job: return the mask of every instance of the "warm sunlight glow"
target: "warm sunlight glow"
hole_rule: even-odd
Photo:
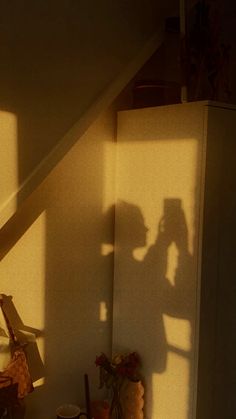
[[[45,381],[45,377],[43,377],[34,382],[34,388],[40,387],[44,385]]]
[[[101,255],[103,256],[107,256],[113,252],[114,250],[114,246],[113,244],[103,243],[101,245]]]
[[[172,242],[168,249],[167,256],[167,267],[166,276],[170,282],[174,287],[175,284],[175,278],[176,270],[178,266],[178,250],[175,243]]]
[[[184,319],[179,319],[168,316],[164,314],[163,317],[166,334],[167,344],[175,349],[182,351],[186,351],[188,354],[191,349],[191,326],[189,321]]]
[[[180,419],[187,419],[191,417],[189,413],[189,382],[190,374],[189,361],[183,357],[174,353],[170,352],[168,353],[166,373],[162,374],[153,374],[152,381],[153,394],[152,397],[152,419],[167,419],[171,418]]]
[[[11,213],[15,210],[16,206],[16,202],[14,200],[10,202],[16,191],[18,186],[18,159],[17,152],[18,154],[17,145],[17,119],[15,115],[8,112],[0,111],[1,147],[1,154],[0,177],[0,227],[5,221],[7,214],[5,214],[4,209],[7,205],[7,209]]]
[[[107,307],[106,302],[102,301],[100,303],[100,311],[99,309],[100,313],[99,318],[101,322],[106,322],[107,320]]]

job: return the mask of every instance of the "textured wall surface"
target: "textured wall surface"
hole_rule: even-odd
[[[112,301],[113,255],[104,253],[107,246],[113,243],[113,212],[106,213],[107,208],[114,202],[114,155],[115,113],[111,108],[97,120],[37,190],[31,196],[1,231],[0,291],[7,295],[12,295],[14,304],[19,316],[14,325],[28,333],[31,326],[38,335],[37,344],[44,365],[43,370],[35,360],[31,363],[32,371],[37,377],[44,376],[36,383],[38,387],[27,399],[27,418],[33,419],[55,418],[55,408],[64,402],[84,404],[83,374],[87,372],[90,376],[92,397],[102,396],[98,387],[98,375],[94,364],[95,356],[102,351],[109,353],[111,349],[111,323]],[[31,359],[35,352],[32,343],[29,347]],[[9,314],[15,318],[11,309]]]

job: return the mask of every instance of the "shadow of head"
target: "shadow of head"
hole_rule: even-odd
[[[133,204],[123,201],[118,201],[116,208],[116,235],[117,245],[121,248],[125,247],[126,248],[134,249],[140,247],[146,246],[147,233],[148,229],[145,225],[143,216],[141,211],[139,207]]]

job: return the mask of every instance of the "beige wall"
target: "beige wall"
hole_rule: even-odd
[[[111,352],[111,327],[113,260],[112,255],[105,256],[104,243],[113,243],[113,214],[104,216],[106,209],[113,203],[114,157],[115,113],[109,108],[90,128],[55,169],[0,232],[1,253],[0,274],[0,292],[13,296],[13,301],[20,317],[25,325],[37,329],[42,336],[37,338],[37,342],[44,364],[44,378],[38,384],[42,384],[27,399],[27,418],[50,419],[55,418],[55,408],[63,402],[77,402],[84,406],[83,374],[87,372],[91,380],[91,389],[93,397],[101,395],[98,385],[98,376],[94,364],[95,356],[102,351]]]

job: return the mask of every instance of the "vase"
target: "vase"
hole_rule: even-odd
[[[144,388],[141,381],[134,381],[126,380],[124,383],[120,392],[120,400],[122,412],[122,419],[143,419],[144,415],[143,413],[144,401]]]

